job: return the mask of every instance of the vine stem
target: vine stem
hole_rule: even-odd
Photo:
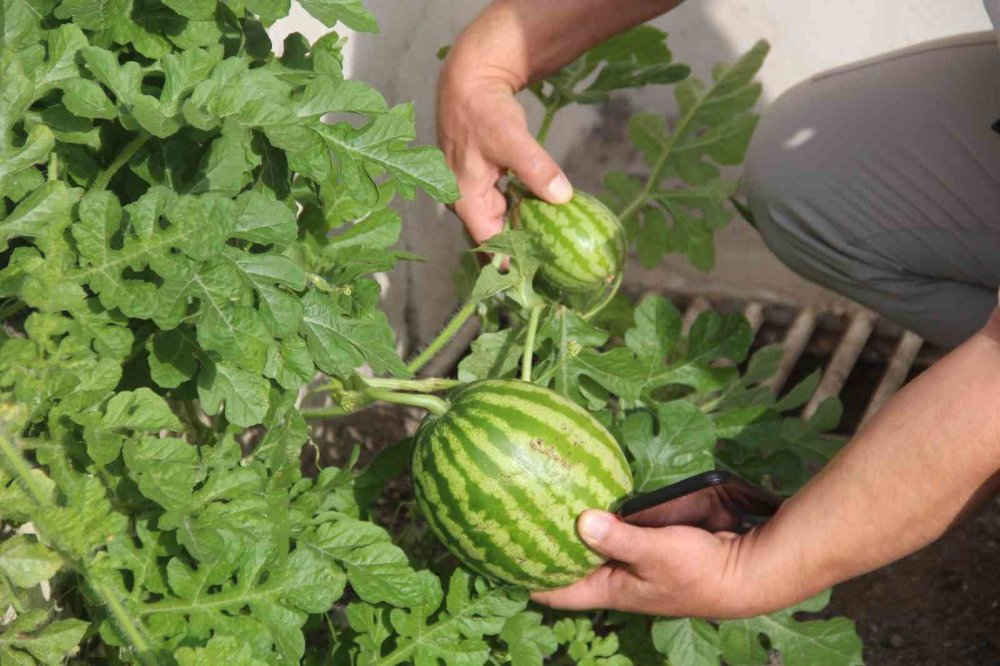
[[[14,471],[39,505],[46,506],[52,505],[44,490],[39,484],[36,478],[31,474],[31,470],[26,460],[14,447],[13,443],[6,437],[0,434],[0,450]]]
[[[359,379],[365,386],[373,388],[404,391],[418,393],[431,393],[449,390],[465,383],[458,380],[442,378],[402,379],[364,377]],[[335,381],[315,387],[306,393],[306,397],[329,391],[344,390],[343,383]]]
[[[533,355],[536,335],[541,312],[543,306],[535,306],[531,311],[526,332],[525,346],[522,361],[522,366],[521,379],[526,382],[531,381]]]
[[[135,138],[126,145],[116,159],[105,169],[99,172],[90,188],[96,190],[101,190],[106,188],[112,178],[151,137],[148,133],[141,131]]]
[[[595,316],[607,306],[617,293],[622,283],[624,271],[619,271],[609,290],[599,302],[582,315],[583,320],[588,320]]]
[[[419,394],[403,393],[377,389],[371,389],[365,392],[370,397],[374,399],[395,404],[407,405],[425,409],[436,416],[441,416],[447,411],[449,404],[444,400],[435,396],[424,394]]]
[[[188,433],[192,438],[194,443],[202,443],[206,441],[205,438],[211,434],[211,428],[204,424],[201,419],[198,411],[193,402],[185,400],[179,402],[180,418]]]
[[[564,396],[568,396],[568,379],[564,370],[565,362],[568,351],[568,331],[565,308],[559,312],[560,331],[559,342],[559,351],[556,364],[551,367],[557,368],[556,383],[557,392]]]
[[[556,110],[554,106],[546,106],[545,113],[538,131],[536,135],[536,139],[540,145],[544,145],[546,139],[550,129]]]
[[[666,145],[660,157],[655,163],[642,190],[619,214],[620,220],[625,221],[633,214],[647,201],[656,185],[665,166],[679,137],[685,133],[688,125],[695,114],[691,113],[685,116],[678,124]]]
[[[443,378],[429,378],[412,380],[402,379],[374,378],[363,378],[364,385],[374,389],[380,389],[404,391],[418,393],[432,393],[451,389],[463,384],[462,381]]]
[[[409,372],[415,374],[439,353],[444,346],[448,344],[464,324],[475,311],[476,301],[470,300],[457,312],[436,337],[425,349],[406,365]]]
[[[96,576],[91,575],[86,562],[75,561],[75,563],[104,605],[115,617],[122,630],[145,664],[155,664],[148,656],[149,647],[139,628],[135,626],[131,617],[112,591],[98,581]],[[0,450],[39,506],[43,508],[49,508],[54,506],[32,474],[28,463],[7,437],[0,435]]]
[[[343,416],[349,413],[348,411],[338,406],[326,408],[306,409],[300,410],[301,416],[308,421],[311,420],[318,420],[338,416]]]
[[[151,665],[157,662],[150,658],[148,645],[142,631],[133,622],[132,618],[113,592],[102,583],[98,582],[83,569],[91,586],[98,595],[115,618],[116,622],[132,645],[137,651],[140,658],[144,664]]]

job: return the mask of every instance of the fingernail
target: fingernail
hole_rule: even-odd
[[[602,541],[612,528],[613,519],[606,513],[595,511],[587,511],[579,518],[579,532],[584,539],[591,542],[598,543]]]
[[[573,189],[569,181],[563,174],[559,174],[549,183],[547,188],[549,196],[554,202],[561,203],[569,202],[573,195]]]

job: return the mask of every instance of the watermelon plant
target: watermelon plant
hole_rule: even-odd
[[[778,400],[762,385],[779,358],[775,349],[760,350],[744,365],[753,336],[742,317],[705,313],[684,333],[678,311],[662,297],[633,304],[611,293],[584,312],[534,289],[553,251],[531,228],[511,229],[482,248],[494,262],[469,271],[464,305],[438,338],[408,363],[399,358],[374,274],[407,257],[393,250],[402,222],[389,204],[420,191],[447,203],[459,195],[437,149],[415,145],[411,106],[390,106],[371,86],[343,78],[342,37],[333,32],[312,44],[293,34],[276,56],[264,27],[288,12],[287,2],[187,0],[3,0],[0,75],[0,458],[0,664],[431,664],[576,663],[765,664],[776,649],[788,664],[860,664],[860,644],[845,619],[802,621],[795,613],[821,610],[827,594],[770,617],[715,623],[692,619],[558,613],[529,605],[524,578],[536,556],[567,566],[554,585],[599,563],[574,540],[572,513],[718,464],[789,493],[838,445],[823,434],[839,416],[830,401],[808,422],[786,415],[810,394],[814,377]],[[662,33],[645,26],[608,42],[533,89],[547,108],[542,136],[568,103],[596,103],[618,88],[674,82],[683,117],[669,128],[659,116],[636,115],[630,135],[648,159],[648,175],[609,174],[605,200],[647,262],[670,249],[706,265],[713,229],[725,221],[731,187],[720,181],[716,164],[738,163],[753,125],[754,75],[764,46],[701,85],[670,59]],[[509,481],[519,505],[487,507],[498,528],[473,540],[461,566],[438,545],[434,533],[463,549],[465,509],[481,511],[486,494],[448,481],[457,463],[464,478],[491,472],[484,457],[458,462],[470,443],[494,459],[526,443],[541,471],[577,462],[585,471],[557,497],[549,526],[558,537],[542,552],[535,525],[497,510],[531,511],[543,501],[530,477]],[[418,433],[360,466],[357,448],[343,467],[319,467],[307,422],[360,410],[376,400],[413,406],[432,413]],[[473,313],[484,328],[453,378],[415,376]],[[358,0],[308,0],[302,7],[327,25],[372,32],[377,24]],[[390,533],[375,502],[412,455],[416,495],[398,501],[406,528]],[[318,372],[329,406],[303,410],[301,401]],[[430,518],[428,527],[412,508],[418,503]],[[351,120],[322,121],[332,111]]]

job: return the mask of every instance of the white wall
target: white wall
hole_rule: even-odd
[[[669,33],[669,43],[676,60],[692,64],[696,75],[705,77],[717,60],[731,60],[761,38],[769,39],[773,50],[761,74],[765,104],[796,82],[820,71],[923,41],[956,34],[991,29],[981,0],[689,0],[654,23]],[[374,83],[391,102],[415,101],[419,140],[433,143],[434,86],[438,68],[435,51],[451,41],[486,2],[482,0],[365,0],[379,20],[383,35],[352,35],[348,53],[350,75]],[[450,277],[457,252],[465,246],[457,221],[439,206],[425,199],[406,205],[407,230],[404,241],[407,248],[432,260],[428,263],[406,265],[394,275],[391,308],[412,342],[427,341],[453,306]],[[569,109],[561,115],[548,144],[556,159],[561,159],[581,141],[598,117],[598,108]],[[291,17],[273,26],[270,33],[276,37],[296,29],[314,38],[324,31],[296,6]],[[669,112],[672,103],[662,88],[630,93],[634,108]],[[753,237],[742,234],[735,243],[754,243]],[[786,281],[789,277],[778,270],[776,279]],[[529,114],[539,117],[529,100]],[[412,293],[419,294],[419,300],[407,297]]]
[[[689,0],[674,11],[656,20],[655,24],[671,34],[670,46],[678,58],[707,73],[705,66],[719,58],[714,50],[721,41],[730,52],[743,52],[759,38],[768,38],[773,48],[761,77],[770,100],[798,81],[823,70],[920,42],[962,33],[991,29],[981,0]]]

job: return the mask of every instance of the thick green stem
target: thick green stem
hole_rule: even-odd
[[[95,577],[88,574],[84,568],[85,574],[92,588],[101,599],[103,604],[112,614],[118,627],[122,630],[130,644],[135,648],[142,662],[148,665],[152,665],[157,663],[149,653],[149,646],[143,631],[140,626],[135,623],[132,617],[118,599],[114,593],[103,584],[97,581]]]
[[[355,388],[349,391],[344,391],[344,385],[337,381],[318,387],[309,393],[309,395],[326,391],[340,391],[334,398],[336,402],[354,395],[350,405],[338,404],[330,407],[300,410],[301,415],[307,420],[317,420],[345,415],[356,411],[376,399],[402,404],[411,404],[436,413],[444,402],[428,394],[452,389],[463,384],[461,381],[441,378],[411,379],[374,378],[355,377]]]
[[[565,363],[568,352],[568,328],[565,308],[558,313],[560,323],[559,352],[555,364],[553,364],[554,371],[559,373],[556,376],[556,391],[564,396],[568,396],[568,375],[565,370]]]
[[[21,480],[37,503],[43,506],[50,506],[51,503],[44,490],[32,473],[28,463],[7,437],[0,435],[0,450],[15,473]]]
[[[101,190],[106,188],[110,181],[114,176],[151,137],[148,133],[141,131],[136,137],[124,147],[116,159],[106,168],[99,173],[92,184],[90,189],[95,190]]]
[[[439,353],[443,347],[447,345],[466,321],[471,317],[475,310],[476,301],[469,301],[459,310],[431,343],[416,357],[407,364],[407,368],[410,372],[415,374]]]
[[[611,286],[601,300],[581,316],[584,320],[588,320],[595,316],[606,307],[618,292],[623,280],[623,271],[620,271],[616,276]]]
[[[424,409],[437,416],[443,415],[447,410],[449,406],[446,401],[435,396],[424,394],[416,394],[402,393],[377,389],[366,390],[367,395],[373,399],[396,404],[412,406]]]
[[[536,139],[540,145],[544,145],[554,117],[556,113],[556,109],[554,105],[547,105],[543,119],[536,135]]]
[[[677,141],[686,131],[688,125],[695,114],[690,113],[682,118],[671,135],[660,156],[654,164],[642,190],[618,215],[623,222],[643,206],[658,184],[661,174],[667,163]]]
[[[542,306],[536,306],[531,311],[526,331],[525,346],[522,361],[522,368],[521,377],[523,381],[530,382],[531,378],[535,341],[540,315],[542,310]]]
[[[320,420],[339,416],[343,416],[351,412],[339,406],[334,406],[327,408],[321,408],[300,410],[301,416],[308,421],[315,420]]]
[[[47,180],[50,182],[55,182],[58,178],[58,154],[54,152],[51,153],[47,168]]]
[[[136,626],[132,618],[111,590],[98,581],[98,578],[90,573],[86,562],[76,562],[76,569],[82,573],[102,602],[115,618],[119,626],[144,663],[149,664],[156,663],[150,657],[148,644],[140,627]],[[53,504],[46,495],[44,490],[32,474],[28,463],[7,437],[0,435],[0,451],[41,508],[53,507]],[[40,534],[42,540],[48,542],[44,534]]]
[[[316,394],[328,392],[335,392],[339,393],[344,391],[345,387],[343,383],[340,380],[334,379],[329,382],[315,387],[307,391],[304,397],[307,398]]]
[[[429,378],[412,380],[402,379],[374,378],[362,378],[363,383],[370,388],[412,392],[417,393],[432,393],[451,389],[463,384],[462,381],[442,378]]]

